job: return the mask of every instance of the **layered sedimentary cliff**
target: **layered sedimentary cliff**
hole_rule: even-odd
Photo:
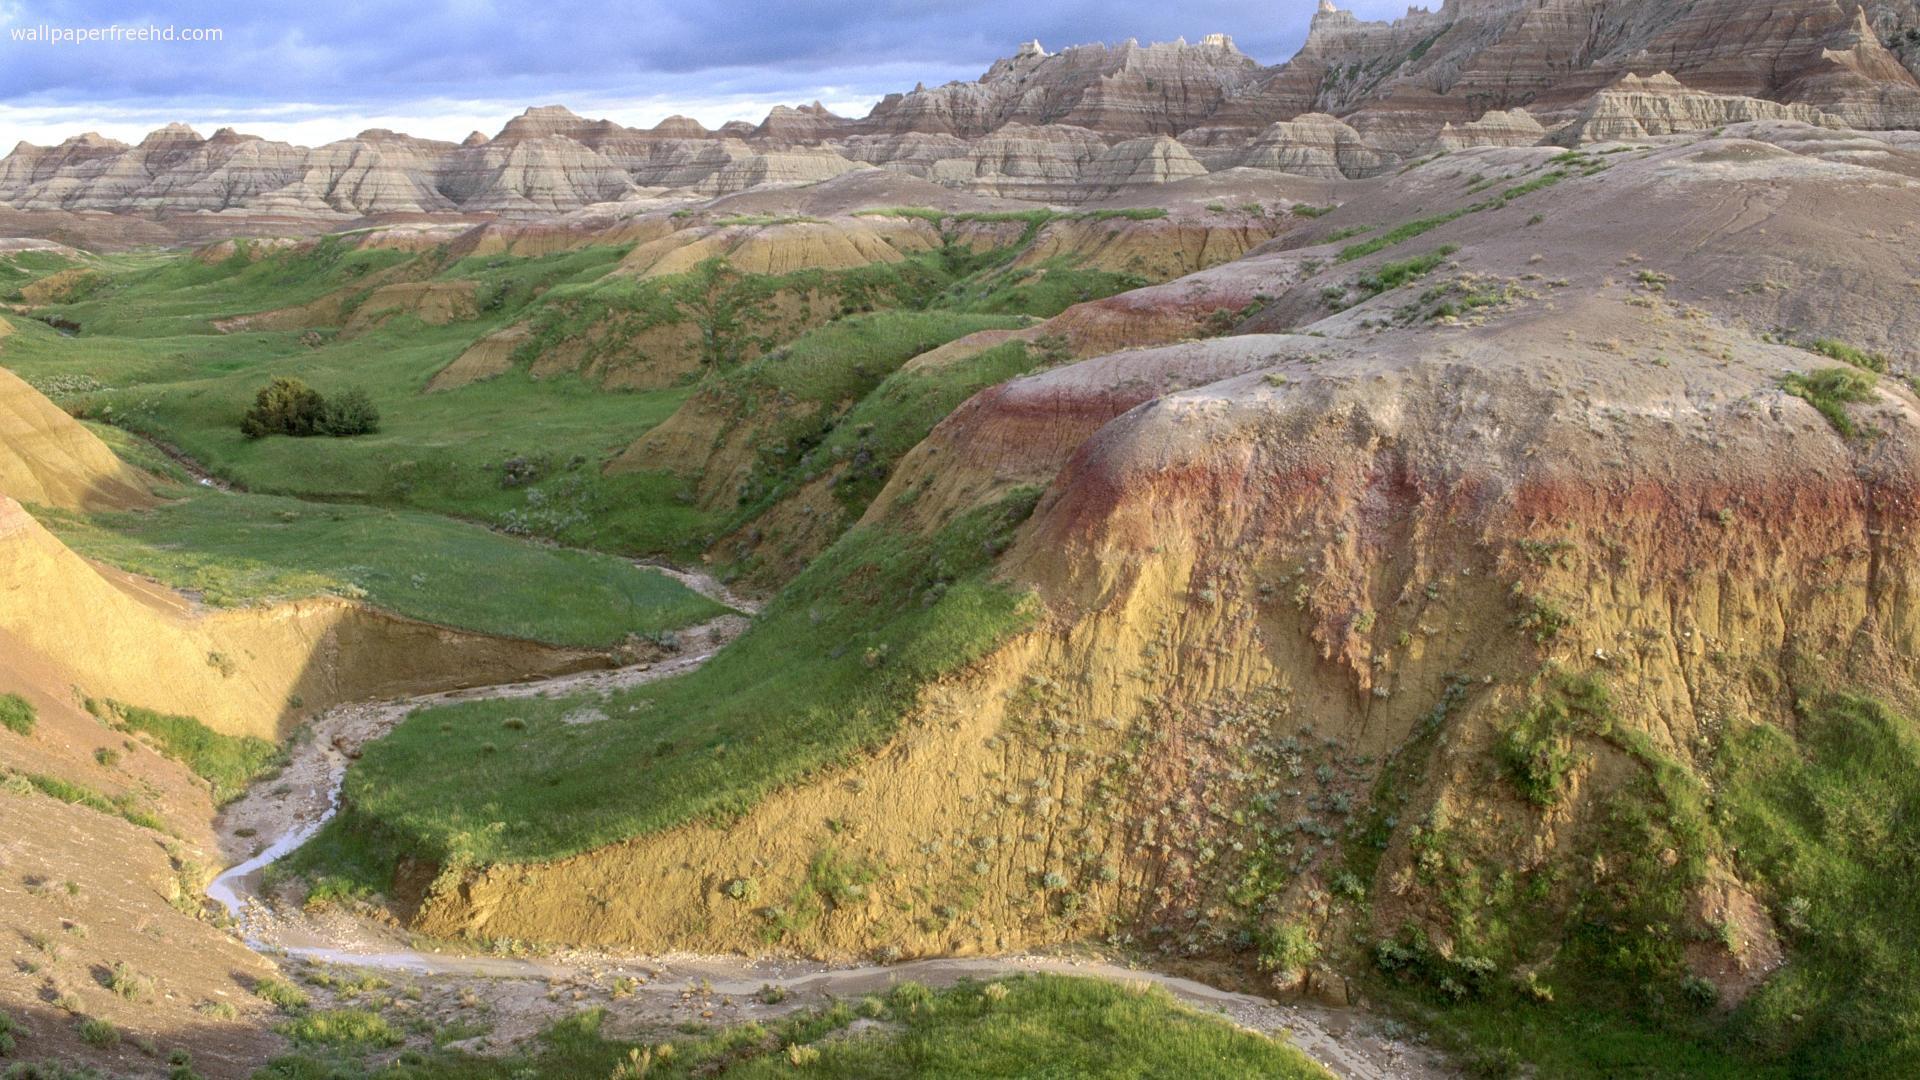
[[[87,133],[48,148],[22,143],[0,163],[0,205],[24,211],[265,214],[329,218],[428,213],[543,215],[638,200],[723,195],[762,186],[812,183],[863,167],[885,169],[988,195],[1073,203],[1240,166],[1323,178],[1371,176],[1396,163],[1462,147],[1650,137],[1766,118],[1871,129],[1920,127],[1920,2],[1906,0],[1447,0],[1438,10],[1416,9],[1392,22],[1366,22],[1323,1],[1302,49],[1286,63],[1266,68],[1218,33],[1194,43],[1084,45],[1053,53],[1032,41],[976,79],[886,96],[863,118],[840,117],[818,104],[776,108],[759,126],[733,122],[713,132],[682,116],[643,130],[581,117],[555,105],[529,109],[490,139],[477,132],[459,145],[374,130],[311,150],[222,130],[207,139],[178,124],[162,128],[133,146]]]

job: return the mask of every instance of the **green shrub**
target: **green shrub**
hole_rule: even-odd
[[[297,1012],[306,1008],[309,1002],[308,994],[289,982],[269,975],[258,980],[251,989],[255,995],[289,1013]]]
[[[1501,198],[1507,200],[1518,198],[1558,183],[1569,175],[1563,170],[1553,170],[1504,191]]]
[[[278,1030],[289,1038],[301,1043],[363,1047],[384,1047],[396,1045],[403,1041],[402,1035],[380,1014],[367,1009],[345,1008],[305,1013],[281,1024]]]
[[[1295,921],[1287,921],[1261,930],[1256,939],[1260,954],[1259,965],[1264,970],[1282,972],[1300,971],[1317,959],[1320,953],[1320,946],[1307,924]]]
[[[205,1080],[193,1067],[191,1053],[183,1048],[177,1048],[168,1055],[168,1080]]]
[[[325,405],[321,425],[324,434],[335,437],[348,437],[378,432],[380,415],[367,391],[362,388],[354,387],[327,401]]]
[[[1382,264],[1371,273],[1362,276],[1356,283],[1361,290],[1373,295],[1399,288],[1429,273],[1441,265],[1459,249],[1453,245],[1445,245],[1422,255]]]
[[[33,705],[17,694],[8,693],[0,696],[0,727],[4,727],[22,736],[30,736],[34,732],[37,722],[37,714]]]
[[[1885,356],[1867,352],[1835,339],[1818,339],[1806,345],[1808,350],[1863,370],[1883,375],[1888,368]]]
[[[273,379],[256,394],[255,403],[242,418],[241,431],[248,439],[259,439],[271,435],[302,437],[325,435],[343,437],[372,433],[379,429],[380,416],[366,390],[352,387],[330,401],[299,378],[280,376]]]
[[[124,999],[135,1001],[142,1000],[151,995],[152,981],[146,977],[135,972],[123,961],[116,961],[108,972],[105,981],[108,988]]]
[[[1563,676],[1553,676],[1545,690],[1509,721],[1498,743],[1497,754],[1522,794],[1538,807],[1552,806],[1561,799],[1567,776],[1579,762],[1571,741],[1577,735],[1605,736],[1612,728],[1611,702],[1604,687],[1590,679]]]
[[[108,1080],[99,1071],[86,1067],[66,1064],[50,1060],[34,1062],[17,1062],[9,1066],[4,1074],[5,1080]]]
[[[1874,372],[1852,367],[1830,367],[1808,374],[1790,374],[1781,378],[1780,385],[1785,392],[1805,400],[1815,407],[1841,435],[1851,438],[1860,433],[1845,409],[1845,405],[1873,400],[1878,378]]]
[[[254,404],[241,421],[241,431],[248,439],[257,439],[276,434],[299,437],[310,436],[319,432],[325,409],[325,399],[303,381],[295,377],[281,376],[274,378],[257,393]]]
[[[120,1040],[120,1034],[117,1028],[108,1021],[97,1018],[86,1018],[79,1023],[78,1032],[82,1041],[97,1048],[108,1049],[117,1046]]]

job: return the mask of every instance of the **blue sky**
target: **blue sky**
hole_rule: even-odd
[[[678,111],[714,125],[729,119],[759,119],[772,104],[820,100],[859,116],[884,92],[978,76],[989,62],[1036,36],[1050,49],[1086,41],[1195,39],[1209,32],[1229,32],[1244,51],[1266,63],[1280,62],[1296,51],[1318,0],[1168,3],[1163,0],[860,0],[647,0],[554,6],[531,0],[334,0],[330,2],[94,3],[0,0],[0,153],[19,139],[45,143],[88,129],[128,140],[166,121],[185,120],[207,133],[222,125],[311,145],[377,126],[454,139],[475,128],[491,133],[526,104],[563,103],[584,114],[644,126]],[[218,28],[218,42],[97,42],[49,44],[14,39],[42,25],[62,28],[124,26]],[[1341,5],[1376,19],[1405,11],[1405,1],[1351,0]]]

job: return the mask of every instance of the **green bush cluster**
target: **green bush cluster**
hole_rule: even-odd
[[[380,415],[369,394],[362,388],[350,388],[330,400],[298,378],[280,375],[258,391],[254,403],[241,420],[241,432],[251,440],[277,434],[295,437],[325,436],[346,437],[373,433],[379,430]]]
[[[1846,405],[1865,402],[1874,399],[1878,378],[1874,372],[1854,367],[1829,367],[1807,374],[1792,373],[1781,378],[1780,385],[1784,391],[1813,405],[1841,435],[1851,438],[1861,433],[1846,410]]]
[[[1612,710],[1606,689],[1591,679],[1560,676],[1512,719],[1502,734],[1497,751],[1515,783],[1530,802],[1543,807],[1554,805],[1561,798],[1567,777],[1579,761],[1571,742],[1576,735],[1603,735],[1612,729]]]

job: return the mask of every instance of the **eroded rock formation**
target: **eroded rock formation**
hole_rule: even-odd
[[[28,211],[215,212],[321,217],[435,213],[542,215],[649,198],[711,196],[763,186],[811,183],[871,165],[985,195],[1072,203],[1239,166],[1323,178],[1371,176],[1396,163],[1464,147],[1649,137],[1769,118],[1863,129],[1920,127],[1920,4],[1913,0],[1626,0],[1450,0],[1390,22],[1369,22],[1324,3],[1301,50],[1285,64],[1265,68],[1218,33],[1192,43],[1084,45],[1053,53],[1032,41],[973,80],[889,95],[864,118],[839,117],[818,103],[777,108],[758,125],[734,122],[712,131],[682,116],[643,130],[578,116],[558,105],[530,108],[490,139],[477,132],[458,145],[376,130],[310,150],[223,130],[208,139],[179,124],[161,128],[133,147],[89,133],[46,148],[22,143],[0,163],[0,205]]]

